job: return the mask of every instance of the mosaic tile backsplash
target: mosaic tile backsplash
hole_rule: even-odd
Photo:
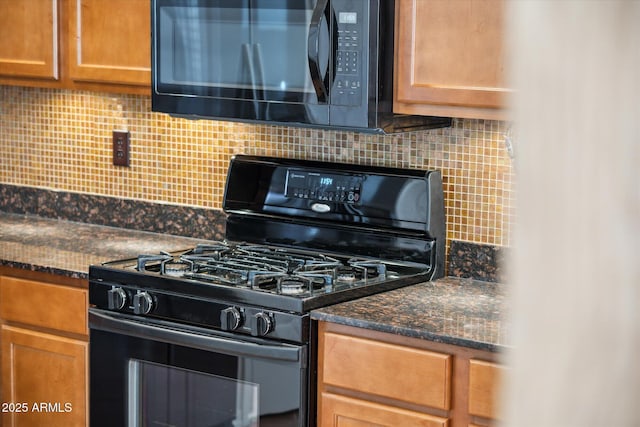
[[[419,169],[440,169],[443,175],[448,239],[509,247],[511,225],[514,220],[515,193],[513,187],[514,173],[508,145],[510,125],[505,122],[481,120],[455,119],[451,128],[382,136],[346,132],[201,120],[192,121],[152,112],[150,97],[73,91],[0,86],[0,183],[195,207],[220,209],[228,160],[234,154],[239,153]],[[128,130],[131,135],[130,168],[112,165],[112,130]]]

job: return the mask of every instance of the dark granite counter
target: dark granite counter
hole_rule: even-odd
[[[157,253],[162,250],[169,251],[185,249],[192,247],[201,240],[170,235],[103,226],[45,218],[31,215],[0,213],[0,265],[10,267],[55,274],[75,278],[87,279],[89,265],[111,260],[133,257],[145,252]]]
[[[492,351],[498,351],[510,345],[508,326],[504,320],[506,315],[505,285],[491,281],[480,281],[469,278],[448,277],[437,281],[424,283],[313,311],[312,318],[439,342]],[[134,257],[143,252],[175,251],[189,248],[207,240],[146,231],[140,231],[103,225],[96,225],[27,214],[0,212],[0,266],[55,274],[72,278],[88,279],[88,266],[106,261]],[[450,273],[471,274],[467,265],[478,251],[452,245],[453,253],[449,256],[459,261],[460,269],[449,267]],[[216,232],[210,235],[217,237],[220,232],[218,223],[214,221]],[[485,278],[492,281],[500,275],[492,274]],[[473,269],[478,270],[474,263]]]
[[[454,277],[448,277],[432,282],[427,282],[315,310],[311,314],[312,319],[325,321],[454,345],[497,352],[510,346],[509,328],[506,320],[506,286],[501,284]]]

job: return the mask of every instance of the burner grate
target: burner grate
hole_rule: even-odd
[[[146,271],[204,282],[244,288],[285,295],[308,295],[331,292],[337,284],[344,286],[353,286],[366,284],[373,280],[380,281],[387,278],[386,264],[375,260],[355,258],[344,261],[322,254],[314,254],[289,249],[249,244],[229,244],[224,242],[218,244],[200,245],[184,253],[174,256],[165,252],[155,255],[142,255],[138,257],[136,269],[142,272]]]

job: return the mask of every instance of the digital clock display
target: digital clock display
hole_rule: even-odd
[[[334,202],[352,204],[358,204],[360,200],[363,177],[359,175],[344,174],[336,173],[331,174],[309,171],[291,169],[287,171],[287,177],[285,191],[285,196],[296,199],[305,199],[324,202]]]
[[[357,13],[355,12],[339,12],[338,18],[338,22],[341,24],[357,24],[358,19],[357,18]]]

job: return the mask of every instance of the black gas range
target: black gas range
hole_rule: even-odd
[[[439,172],[385,168],[237,155],[230,162],[223,204],[227,216],[225,240],[170,253],[140,254],[137,258],[113,261],[90,267],[89,284],[92,364],[114,363],[127,371],[115,386],[96,385],[109,379],[92,368],[91,419],[99,425],[102,419],[120,423],[121,418],[108,418],[104,404],[104,390],[122,394],[122,386],[130,397],[119,416],[128,417],[129,425],[146,425],[149,421],[178,425],[201,425],[196,422],[174,422],[175,412],[185,412],[184,397],[171,400],[181,402],[181,409],[167,412],[166,396],[158,397],[152,419],[144,416],[148,398],[138,401],[141,395],[152,395],[151,390],[139,389],[142,379],[131,380],[131,362],[195,371],[206,376],[231,378],[242,383],[256,383],[268,391],[269,379],[254,371],[244,372],[239,366],[264,364],[265,355],[281,354],[303,378],[292,380],[293,396],[273,404],[262,394],[256,414],[246,419],[238,398],[230,398],[226,408],[236,407],[234,414],[208,425],[252,425],[254,419],[266,425],[273,415],[281,425],[313,425],[313,403],[308,385],[314,382],[309,364],[312,353],[309,312],[314,309],[443,276],[445,231],[442,184]],[[235,358],[228,373],[194,365],[202,350],[211,358],[226,356]],[[138,348],[123,359],[111,360],[98,348]],[[147,356],[145,348],[161,344],[168,357]],[[172,355],[190,349],[195,353],[182,361]],[[295,421],[287,421],[284,414],[292,415]],[[209,421],[209,415],[197,415]],[[201,381],[210,385],[209,377]]]

